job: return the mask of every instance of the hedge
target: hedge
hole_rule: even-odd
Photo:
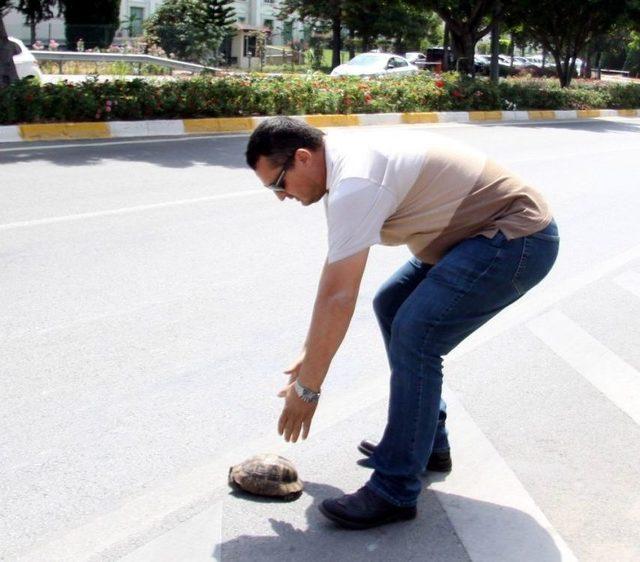
[[[355,78],[336,78],[318,74],[277,76],[266,76],[257,74],[201,77],[162,82],[138,79],[131,81],[118,80],[103,82],[91,80],[76,84],[66,82],[42,85],[30,80],[24,80],[0,90],[0,124],[220,117],[285,114],[292,115],[435,111],[561,109],[640,109],[640,84],[575,80],[570,88],[560,88],[556,79],[511,78],[494,85],[486,79],[469,80],[452,73],[439,76],[423,74],[411,77],[362,80]]]

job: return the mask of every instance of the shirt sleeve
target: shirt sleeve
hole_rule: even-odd
[[[328,264],[351,256],[371,246],[380,242],[380,234],[383,223],[393,212],[396,206],[395,196],[381,185],[367,179],[357,178],[346,178],[333,187],[329,193],[326,206],[328,233]]]

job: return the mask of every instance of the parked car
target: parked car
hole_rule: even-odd
[[[474,57],[474,63],[476,72],[482,75],[489,75],[491,71],[491,55],[475,54]],[[504,60],[503,55],[499,55],[498,62],[500,76],[507,76],[515,73],[515,69],[512,69],[509,63]]]
[[[490,75],[491,56],[490,55],[476,54],[474,56],[474,63],[476,72],[481,74]]]
[[[42,78],[42,74],[38,62],[21,40],[11,37],[9,37],[10,44],[13,49],[13,59],[17,74],[19,79],[26,78]]]
[[[347,63],[338,66],[332,70],[331,76],[360,76],[364,77],[395,76],[411,75],[419,73],[419,68],[402,57],[394,54],[369,52],[357,55]]]
[[[425,54],[418,52],[408,52],[403,56],[408,62],[417,66],[420,70],[424,70],[428,66],[427,62],[427,58]]]

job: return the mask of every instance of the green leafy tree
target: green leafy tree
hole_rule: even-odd
[[[332,46],[332,68],[340,64],[340,56],[342,44],[341,32],[349,2],[353,2],[356,0],[284,0],[281,6],[279,16],[282,20],[291,17],[296,17],[301,21],[313,24],[326,24],[330,25],[332,38],[331,42]]]
[[[0,0],[0,89],[17,80],[17,74],[13,60],[13,49],[9,40],[4,24],[3,17],[9,9],[13,7],[11,0]]]
[[[426,0],[422,5],[435,11],[445,23],[450,34],[454,55],[462,72],[475,76],[474,54],[477,42],[485,36],[490,33],[495,19],[501,16],[495,8],[499,0]]]
[[[630,41],[627,46],[627,54],[623,69],[629,71],[631,75],[636,76],[640,75],[640,32],[633,31],[630,37]]]
[[[25,15],[25,22],[30,28],[30,36],[31,46],[36,40],[36,27],[38,23],[45,21],[54,17],[54,8],[58,2],[57,0],[19,0],[16,9]]]
[[[588,42],[606,34],[626,12],[628,5],[627,0],[564,0],[560,2],[553,0],[510,0],[505,7],[505,16],[512,25],[524,24],[528,31],[543,48],[551,54],[554,60],[561,86],[568,87],[575,72],[575,63],[579,53],[583,51]]]
[[[394,50],[398,53],[402,53],[408,50],[418,50],[423,40],[437,41],[440,25],[439,19],[432,11],[405,0],[360,0],[346,3],[344,23],[361,41],[363,51],[367,51],[378,38],[383,37],[392,40]]]
[[[150,19],[145,23],[145,33],[150,42],[158,44],[168,53],[172,54],[181,59],[201,63],[215,62],[218,51],[225,36],[231,32],[233,24],[236,20],[231,0],[166,0]]]
[[[110,46],[116,31],[120,25],[119,16],[121,0],[94,0],[90,2],[86,0],[61,0],[62,10],[65,20],[65,32],[68,49],[75,49],[78,40],[82,39],[87,49],[97,48],[106,48]]]

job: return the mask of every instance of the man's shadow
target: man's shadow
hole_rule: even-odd
[[[414,520],[362,531],[353,531],[340,528],[323,516],[317,508],[324,499],[340,496],[345,492],[333,486],[306,481],[304,493],[312,497],[314,502],[305,510],[306,530],[295,528],[291,523],[273,518],[268,519],[275,536],[241,535],[217,545],[212,555],[213,560],[236,561],[284,561],[302,559],[311,561],[324,560],[335,562],[343,560],[355,561],[422,560],[450,562],[471,560],[473,552],[467,552],[464,540],[469,538],[457,534],[432,490],[425,486],[418,503],[418,517]],[[484,554],[483,559],[520,562],[553,562],[562,560],[562,556],[548,532],[527,514],[515,509],[440,492],[439,497],[474,519],[492,523],[486,533],[478,537],[477,549]],[[235,491],[230,494],[244,501],[281,503],[273,500],[251,497]],[[493,554],[488,559],[488,548]]]

